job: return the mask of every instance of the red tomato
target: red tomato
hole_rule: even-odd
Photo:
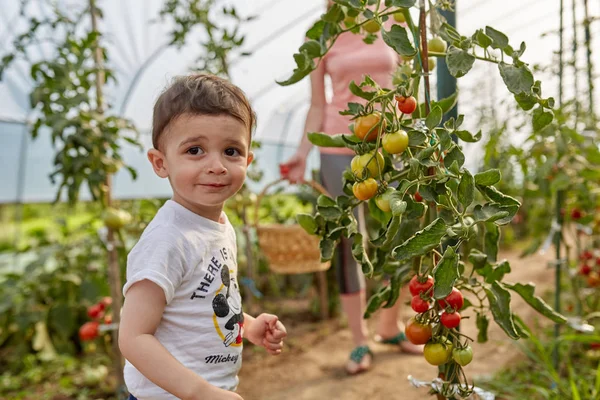
[[[430,290],[434,283],[433,277],[429,275],[425,276],[421,276],[415,275],[409,283],[409,290],[412,295],[415,296],[419,295],[421,293],[426,292]]]
[[[438,304],[443,308],[450,307],[455,310],[459,310],[463,307],[464,303],[463,297],[461,293],[457,288],[453,288],[450,294],[446,298],[438,300]]]
[[[411,114],[415,111],[417,106],[416,99],[412,96],[406,97],[400,96],[396,96],[396,99],[398,103],[398,108],[402,113],[407,114]]]
[[[411,343],[419,345],[424,344],[428,342],[432,335],[432,327],[428,324],[423,324],[419,322],[413,317],[408,322],[405,328],[405,333],[407,338]]]
[[[96,321],[90,321],[92,322],[87,322],[80,327],[79,332],[79,336],[82,341],[86,341],[95,339],[98,335],[99,329],[99,323]]]
[[[91,319],[95,319],[101,317],[102,312],[104,308],[104,306],[101,302],[100,304],[96,304],[88,308],[87,314]]]
[[[429,308],[429,302],[425,300],[424,300],[418,295],[414,295],[411,301],[411,306],[414,311],[418,313],[422,313],[427,311]]]
[[[446,313],[448,312],[443,312],[440,317],[440,321],[446,328],[451,329],[458,327],[460,323],[461,318],[459,313],[458,312]]]
[[[419,192],[416,192],[414,195],[414,200],[417,202],[422,202],[423,200],[423,199]]]

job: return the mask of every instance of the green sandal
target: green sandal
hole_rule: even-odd
[[[354,372],[347,371],[352,375],[367,371],[369,367],[366,368],[361,366],[363,360],[366,355],[370,355],[372,360],[374,355],[370,349],[367,345],[362,345],[364,346],[359,346],[353,349],[350,354],[350,360],[358,365],[358,370]]]
[[[383,344],[394,345],[400,347],[401,351],[405,353],[418,355],[423,353],[422,346],[416,346],[411,343],[407,338],[404,332],[401,332],[396,335],[390,338],[385,339],[378,335],[373,339],[378,343]],[[402,345],[406,343],[406,346]]]
[[[376,339],[377,342],[382,344],[399,345],[403,342],[408,340],[404,332],[399,332],[396,336],[389,338],[385,339],[378,336]]]

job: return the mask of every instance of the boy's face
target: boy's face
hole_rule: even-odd
[[[249,150],[249,132],[243,123],[229,115],[182,115],[169,124],[162,139],[161,150],[153,149],[149,150],[148,157],[157,175],[163,178],[168,177],[174,193],[173,200],[201,216],[218,221],[225,201],[236,194],[244,182],[248,165],[253,160],[253,155]]]

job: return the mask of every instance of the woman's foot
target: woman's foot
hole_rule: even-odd
[[[346,365],[346,369],[347,373],[351,375],[355,375],[359,373],[364,372],[370,369],[373,357],[373,353],[371,351],[368,346],[364,345],[363,346],[359,346],[352,350],[350,354],[350,358]]]
[[[377,342],[383,344],[397,345],[403,352],[410,354],[423,354],[424,345],[416,345],[407,340],[405,333],[400,330],[397,334],[393,335],[376,335],[374,339]]]

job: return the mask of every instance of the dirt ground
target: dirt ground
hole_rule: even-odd
[[[391,399],[420,400],[428,397],[426,388],[415,389],[406,378],[410,375],[421,380],[430,380],[436,376],[437,368],[428,364],[423,357],[401,353],[397,347],[372,343],[371,348],[375,355],[372,367],[368,372],[355,376],[347,376],[343,368],[352,347],[350,332],[339,319],[325,322],[309,323],[290,329],[285,352],[276,358],[265,354],[253,354],[245,359],[240,376],[239,394],[246,400],[319,400],[323,399],[368,400]],[[490,375],[519,356],[519,350],[495,323],[490,322],[489,341],[484,344],[473,343],[475,358],[465,369],[467,376],[474,378]],[[499,255],[511,262],[512,271],[506,279],[513,282],[533,282],[537,285],[536,293],[541,294],[553,285],[553,273],[547,263],[551,258],[550,252],[544,256],[536,255],[520,260],[516,251],[509,251]],[[513,294],[512,309],[527,322],[533,322],[539,315],[525,304],[517,295]],[[464,333],[473,338],[477,335],[473,318],[461,325]],[[415,313],[408,306],[403,306],[401,317],[403,321]],[[372,317],[370,322],[371,332],[374,326]]]

